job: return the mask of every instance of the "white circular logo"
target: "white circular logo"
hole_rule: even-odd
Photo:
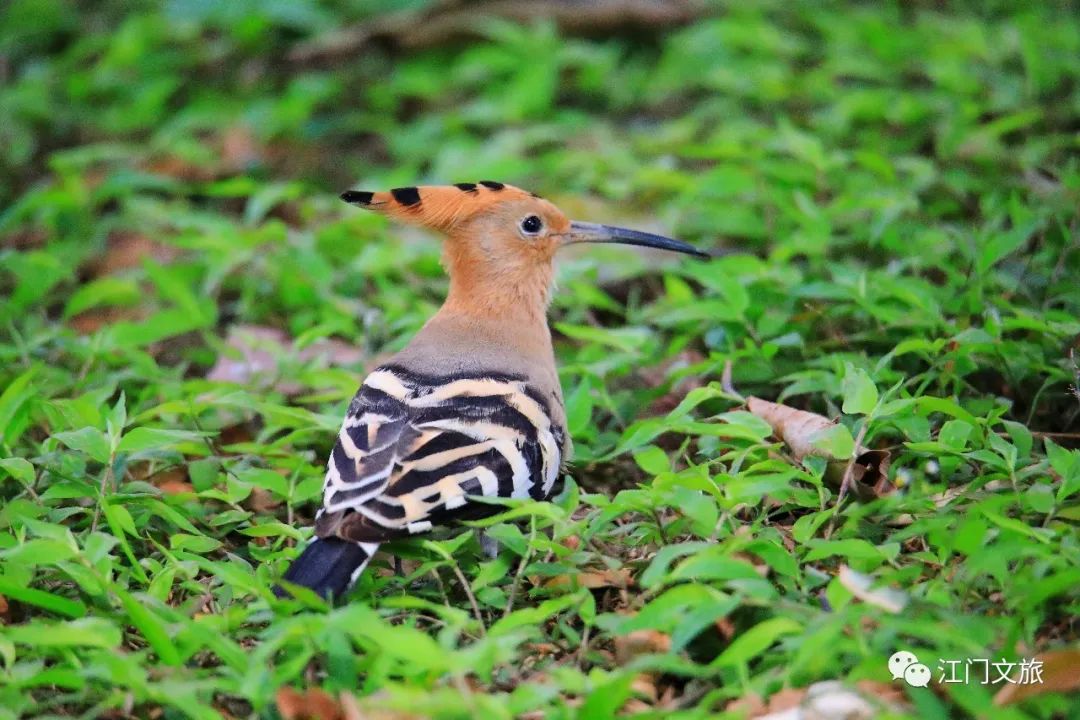
[[[888,659],[888,667],[894,680],[905,678],[905,670],[910,666],[918,663],[918,658],[912,653],[908,651],[897,651]]]
[[[915,663],[908,665],[904,672],[904,679],[910,685],[916,687],[925,687],[929,684],[931,677],[931,671],[925,664]]]

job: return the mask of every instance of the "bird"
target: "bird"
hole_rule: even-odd
[[[650,247],[707,258],[708,254],[687,243],[651,233],[570,219],[550,201],[514,186],[494,181],[405,187],[378,192],[349,190],[339,196],[347,203],[443,234],[443,264],[450,278],[445,302],[402,350],[369,373],[351,401],[327,463],[321,506],[316,513],[313,538],[293,561],[273,591],[286,598],[288,585],[305,587],[327,600],[345,596],[383,542],[424,535],[462,520],[477,519],[500,509],[475,498],[551,499],[560,489],[560,476],[572,452],[547,315],[553,284],[555,253],[577,243],[618,243]]]

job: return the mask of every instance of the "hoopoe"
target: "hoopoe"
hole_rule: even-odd
[[[556,206],[536,195],[503,183],[485,181],[452,185],[396,188],[387,192],[346,191],[341,196],[346,202],[445,234],[443,261],[451,279],[445,303],[402,351],[369,374],[352,400],[328,462],[322,506],[315,517],[314,539],[291,565],[283,579],[327,597],[344,595],[383,542],[425,533],[457,520],[474,519],[498,510],[498,505],[470,501],[473,496],[546,500],[555,495],[561,470],[572,451],[546,314],[553,278],[553,258],[559,248],[576,243],[620,243],[653,247],[705,257],[709,255],[683,242],[644,232],[569,220]]]

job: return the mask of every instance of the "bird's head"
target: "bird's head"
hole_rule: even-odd
[[[405,222],[430,228],[446,235],[445,256],[452,283],[450,294],[470,292],[480,301],[484,297],[490,298],[484,305],[497,305],[498,288],[523,295],[539,297],[542,304],[546,304],[553,258],[558,248],[577,243],[618,243],[650,247],[705,257],[709,255],[686,243],[654,234],[605,225],[570,220],[551,202],[519,188],[492,181],[451,185],[396,188],[386,192],[346,191],[340,196],[345,201]]]

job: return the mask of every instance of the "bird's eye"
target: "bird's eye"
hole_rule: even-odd
[[[529,215],[521,221],[520,226],[523,233],[530,235],[536,235],[543,229],[543,223],[541,218],[536,215]]]

